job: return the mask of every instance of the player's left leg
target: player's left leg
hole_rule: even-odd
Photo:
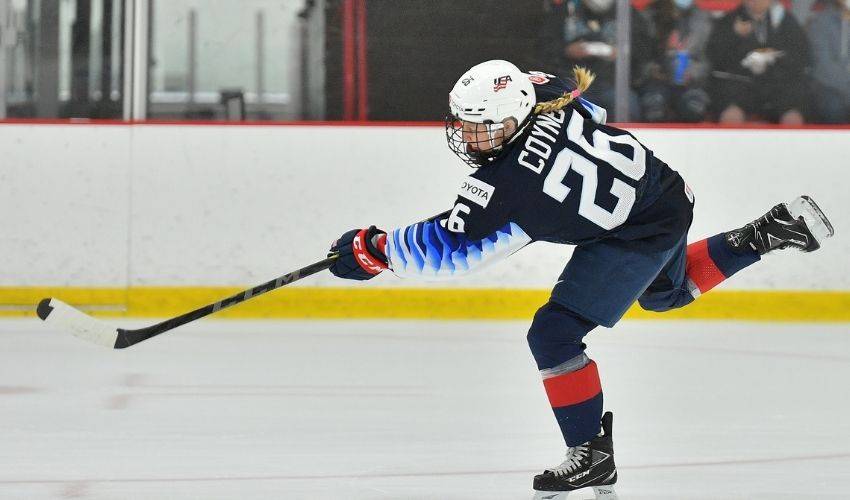
[[[541,374],[545,390],[568,449],[566,461],[534,477],[533,488],[538,492],[536,498],[565,498],[569,491],[586,487],[594,487],[597,498],[617,499],[612,486],[617,479],[611,436],[612,415],[609,411],[603,418],[603,394],[596,363],[586,355],[583,337],[598,325],[562,305],[550,301],[538,310],[528,334],[528,343]]]
[[[554,289],[550,301],[537,312],[528,334],[528,342],[543,379],[543,384],[568,449],[565,462],[534,477],[534,488],[542,498],[563,498],[569,491],[592,486],[598,498],[616,499],[611,486],[617,479],[611,435],[612,416],[608,413],[603,416],[603,401],[602,388],[596,363],[585,355],[584,336],[598,325],[611,326],[617,322],[678,249],[675,245],[670,249],[648,250],[643,242],[612,240],[600,241],[577,247]]]
[[[550,301],[537,311],[527,336],[528,344],[541,375],[546,393],[567,446],[572,447],[585,443],[599,433],[603,404],[602,390],[596,363],[585,354],[584,336],[598,325],[565,307]]]

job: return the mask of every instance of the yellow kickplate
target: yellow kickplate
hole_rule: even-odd
[[[531,289],[499,289],[290,287],[277,290],[217,313],[214,317],[243,319],[282,318],[327,318],[486,319],[530,319],[538,308],[547,301],[550,291]],[[23,317],[35,315],[35,306],[42,297],[55,297],[97,316],[118,316],[164,318],[178,315],[237,293],[241,289],[233,287],[164,287],[96,288],[44,287],[0,288],[0,317]],[[850,322],[850,291],[734,291],[714,290],[686,307],[662,313],[644,311],[636,305],[626,314],[626,319],[690,319],[817,322]]]

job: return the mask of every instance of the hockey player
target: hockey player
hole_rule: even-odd
[[[606,111],[581,98],[595,76],[576,67],[572,86],[555,76],[537,72],[525,73],[507,61],[487,61],[472,68],[459,79],[449,94],[450,112],[445,121],[448,147],[475,170],[462,182],[453,209],[436,218],[385,232],[373,227],[348,231],[331,246],[339,255],[330,271],[342,278],[366,280],[387,269],[402,277],[439,278],[461,276],[511,254],[533,241],[547,241],[577,246],[547,301],[536,313],[526,337],[567,447],[566,460],[534,477],[533,486],[542,498],[564,497],[570,491],[592,485],[598,498],[615,498],[611,485],[617,480],[611,436],[612,413],[603,413],[603,399],[597,364],[585,355],[584,336],[598,325],[612,327],[635,301],[648,310],[663,311],[684,306],[769,252],[790,247],[811,253],[834,231],[814,201],[805,196],[777,205],[760,218],[739,228],[688,244],[687,233],[692,221],[693,194],[682,178],[627,131],[606,125]]]

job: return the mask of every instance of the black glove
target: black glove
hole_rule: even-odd
[[[386,233],[372,226],[367,229],[355,229],[347,232],[331,245],[329,256],[338,252],[338,256],[329,269],[335,276],[347,279],[362,280],[370,279],[388,267],[388,261],[385,253],[386,239]]]

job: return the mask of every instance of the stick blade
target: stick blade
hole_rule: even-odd
[[[58,329],[68,331],[80,338],[99,345],[110,348],[115,348],[119,333],[118,329],[90,316],[67,304],[55,298],[45,298],[38,303],[37,310],[38,317],[46,323],[54,326]]]

